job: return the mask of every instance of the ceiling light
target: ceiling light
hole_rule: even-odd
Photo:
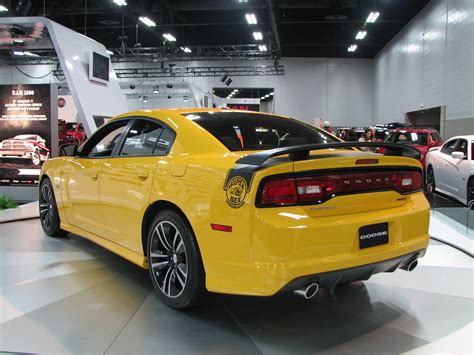
[[[272,92],[268,95],[273,96],[274,94],[274,92]]]
[[[139,16],[139,20],[146,25],[150,27],[155,27],[156,25],[156,23],[152,20],[145,16],[141,16],[140,18]]]
[[[354,44],[348,47],[348,52],[355,52],[356,48],[357,50],[357,45]]]
[[[259,99],[264,100],[265,98],[265,96],[263,96]]]
[[[4,12],[8,11],[8,8],[3,5],[0,5],[0,12]]]
[[[263,36],[261,32],[253,32],[253,36],[255,40],[262,40],[263,38]]]
[[[378,13],[380,12],[370,12],[370,13],[366,20],[366,23],[374,23],[378,18],[380,14]]]
[[[264,98],[267,98],[271,95],[268,94],[264,96],[266,97]]]
[[[172,35],[169,33],[164,33],[163,36],[165,39],[171,42],[175,42],[176,40],[176,38]]]
[[[255,14],[251,13],[247,13],[245,16],[246,20],[247,20],[248,24],[253,25],[257,24],[257,20]]]
[[[119,6],[126,6],[127,4],[125,0],[113,0],[114,3]]]
[[[365,31],[359,31],[356,36],[355,39],[357,40],[361,40],[365,38],[367,34],[367,32]]]
[[[266,50],[267,52],[267,48],[266,45],[259,45],[259,51],[265,52]]]
[[[190,53],[192,52],[190,48],[186,47],[180,47],[181,50],[186,53]]]
[[[238,0],[238,3],[248,3],[248,0]]]
[[[107,54],[112,55],[114,54],[114,52],[109,50],[107,50]]]
[[[14,39],[13,42],[15,44],[24,44],[24,40],[22,39]]]

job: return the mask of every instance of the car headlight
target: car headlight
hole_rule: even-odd
[[[34,145],[31,143],[25,143],[25,147],[30,150],[33,150],[34,149]]]

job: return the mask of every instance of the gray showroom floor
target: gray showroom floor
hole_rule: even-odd
[[[146,272],[86,240],[72,235],[61,240],[44,236],[38,219],[0,224],[0,351],[41,353],[206,354],[221,354],[358,353],[398,353],[402,352],[427,353],[436,352],[473,353],[473,260],[455,249],[433,242],[426,256],[414,272],[399,271],[393,274],[376,275],[371,281],[337,288],[333,296],[322,290],[314,300],[307,302],[290,295],[270,298],[241,297],[214,295],[199,309],[182,312],[167,308],[156,299]]]

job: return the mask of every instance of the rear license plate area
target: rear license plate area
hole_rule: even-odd
[[[385,223],[381,223],[364,226],[359,228],[359,248],[363,249],[375,246],[386,244],[388,243],[389,239],[388,222],[383,222]]]

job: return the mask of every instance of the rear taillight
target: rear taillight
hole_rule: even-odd
[[[321,203],[337,195],[387,190],[395,190],[401,193],[406,193],[422,190],[422,176],[420,171],[400,171],[398,172],[384,171],[382,172],[344,173],[338,174],[310,176],[270,180],[264,183],[260,195],[260,201],[256,204],[261,207],[306,204],[313,204]]]
[[[276,180],[270,181],[266,183],[263,190],[261,199],[261,203],[265,205],[286,205],[295,204],[298,202],[297,197],[297,193],[295,183],[295,179],[291,178],[291,179]]]

